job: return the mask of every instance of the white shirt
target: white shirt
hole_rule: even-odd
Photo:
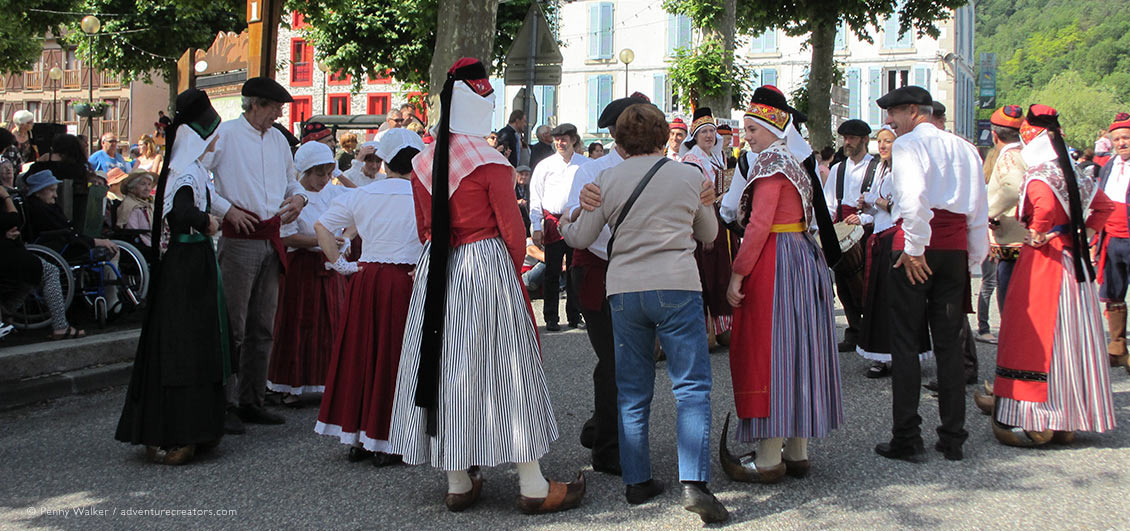
[[[309,201],[300,213],[297,219],[290,223],[282,225],[280,229],[280,238],[296,235],[315,236],[314,224],[319,218],[330,206],[333,200],[351,190],[342,186],[329,183],[319,192],[304,191]],[[315,246],[310,250],[321,251],[321,247]]]
[[[889,170],[884,174],[881,163],[877,170],[870,190],[863,193],[863,198],[867,208],[859,215],[864,224],[873,223],[873,232],[876,234],[888,229],[894,225],[894,220],[891,213],[875,204],[880,197],[892,201],[893,195],[893,184]]]
[[[257,130],[242,115],[238,118],[222,123],[217,129],[218,138],[213,152],[205,155],[203,161],[205,167],[212,172],[216,193],[213,198],[211,212],[222,218],[233,205],[257,215],[263,221],[275,216],[285,199],[294,195],[306,195],[305,191],[293,177],[296,173],[290,147],[282,133],[271,127],[264,134]]]
[[[576,171],[591,160],[586,157],[575,153],[567,163],[559,153],[555,153],[539,162],[531,177],[530,188],[530,218],[532,231],[541,231],[543,227],[544,213],[559,214],[564,213]]]
[[[834,221],[838,205],[836,201],[836,191],[839,172],[841,165],[845,168],[844,177],[843,195],[841,205],[857,208],[858,200],[862,194],[862,184],[865,178],[867,166],[873,157],[866,153],[858,164],[850,158],[831,166],[829,175],[824,184],[824,190],[825,202]]]
[[[350,168],[343,173],[344,177],[353,183],[358,187],[362,187],[377,181],[388,177],[382,173],[377,173],[375,177],[370,177],[361,172],[365,162],[354,159]]]
[[[726,223],[731,223],[735,221],[741,197],[747,184],[747,177],[740,172],[741,165],[739,164],[735,171],[731,181],[730,188],[724,193],[719,206],[719,214]],[[741,156],[746,158],[750,168],[752,168],[758,153],[748,152],[743,152]]]
[[[616,166],[624,160],[617,149],[612,148],[602,157],[585,164],[576,171],[563,215],[570,215],[575,209],[580,208],[580,202],[579,195],[584,185],[592,182],[605,170]],[[601,259],[607,261],[607,245],[611,235],[610,230],[606,224],[593,244],[589,246],[588,250]]]
[[[933,217],[932,209],[941,209],[966,216],[967,246],[970,273],[980,272],[982,262],[988,253],[987,194],[979,155],[971,144],[951,133],[938,130],[933,124],[921,123],[910,132],[897,137],[893,144],[892,149],[895,220],[901,219],[905,238],[904,252],[913,256],[922,256],[933,235],[929,223]]]
[[[334,233],[355,225],[363,242],[360,262],[395,264],[416,264],[424,250],[417,229],[412,188],[410,181],[397,178],[382,180],[351,191],[336,198],[318,220],[324,227]]]
[[[1128,191],[1127,189],[1130,184],[1130,161],[1123,160],[1120,156],[1115,155],[1112,159],[1113,161],[1109,176],[1103,190],[1106,195],[1113,201],[1125,204]]]

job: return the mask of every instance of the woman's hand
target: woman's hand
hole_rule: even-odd
[[[740,307],[745,295],[742,291],[742,284],[744,280],[744,276],[737,274],[732,274],[731,279],[726,294],[727,300],[731,307],[735,308]]]
[[[16,240],[20,239],[20,232],[18,227],[13,227],[7,231],[5,235],[7,239]]]
[[[700,199],[703,205],[708,206],[712,205],[716,199],[716,195],[713,182],[709,179],[705,179],[703,182],[700,194]]]
[[[1030,228],[1024,242],[1024,243],[1033,247],[1040,247],[1044,245],[1048,242],[1048,234],[1040,232]]]
[[[119,250],[117,245],[110,240],[104,239],[94,239],[95,245],[99,247],[104,247],[110,249],[113,253],[113,255],[117,255]]]
[[[601,206],[601,198],[600,189],[595,183],[586,183],[583,187],[580,193],[580,200],[581,208],[587,211],[593,211]]]
[[[209,223],[204,232],[204,234],[208,236],[212,236],[216,234],[219,230],[221,225],[220,219],[214,216],[209,215]]]

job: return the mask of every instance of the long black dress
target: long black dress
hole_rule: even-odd
[[[215,443],[222,437],[225,411],[224,381],[230,372],[226,313],[222,313],[221,282],[210,237],[202,235],[209,222],[209,217],[195,205],[191,187],[185,186],[177,190],[168,219],[171,234],[169,247],[162,259],[142,331],[124,408],[115,435],[116,440],[149,446],[168,447]]]

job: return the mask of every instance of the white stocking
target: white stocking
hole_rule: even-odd
[[[758,469],[765,469],[775,467],[781,463],[781,454],[784,438],[767,438],[759,441],[756,453],[755,464]]]
[[[790,461],[804,461],[808,459],[807,448],[807,438],[788,438],[785,443],[783,456]]]
[[[448,493],[455,494],[461,494],[466,493],[472,490],[473,485],[468,473],[466,470],[447,471],[448,485]]]
[[[548,481],[543,477],[538,460],[517,464],[517,469],[519,476],[519,483],[521,495],[530,498],[543,498],[547,496],[549,487]]]

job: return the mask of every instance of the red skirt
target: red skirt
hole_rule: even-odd
[[[275,334],[268,370],[268,388],[273,391],[295,394],[323,391],[326,379],[326,374],[335,334],[334,324],[342,313],[346,279],[335,272],[326,270],[324,266],[325,259],[321,252],[297,250],[289,253],[287,269],[280,276],[279,302],[274,325]]]
[[[360,444],[372,451],[386,451],[402,345],[414,281],[409,275],[415,266],[403,264],[362,263],[360,272],[352,276],[346,297],[347,313],[335,342],[328,377],[315,431],[324,435],[337,436],[343,444]]]

